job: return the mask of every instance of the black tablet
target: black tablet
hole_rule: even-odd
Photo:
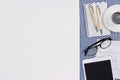
[[[100,58],[95,58],[91,59],[83,60],[83,67],[85,80],[114,80],[115,79],[113,75],[112,67],[111,62],[112,64],[111,59],[110,57],[102,57]]]

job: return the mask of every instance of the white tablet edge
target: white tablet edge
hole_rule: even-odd
[[[86,59],[82,61],[84,62],[82,63],[83,67],[84,79],[87,80],[86,77],[85,68],[84,64],[87,63],[99,62],[100,61],[110,60],[111,64],[112,71],[113,79],[114,80],[115,80],[114,73],[113,69],[112,60],[110,56],[106,56],[108,57],[98,57],[90,59]]]

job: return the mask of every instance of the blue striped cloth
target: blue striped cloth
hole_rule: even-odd
[[[80,80],[84,80],[84,77],[82,64],[82,60],[85,59],[83,50],[87,47],[93,43],[95,43],[97,39],[101,39],[106,37],[110,37],[114,40],[120,40],[120,33],[116,32],[111,32],[111,35],[99,37],[96,37],[88,38],[86,34],[86,29],[85,22],[84,13],[83,4],[87,3],[98,2],[104,1],[108,3],[108,7],[115,4],[120,4],[120,0],[106,0],[108,1],[104,0],[80,0],[80,4],[79,2],[80,6],[80,9],[79,7],[80,11]]]

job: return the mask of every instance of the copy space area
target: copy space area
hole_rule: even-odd
[[[0,80],[78,80],[79,76],[79,23],[79,1],[77,0],[1,0],[0,3]]]

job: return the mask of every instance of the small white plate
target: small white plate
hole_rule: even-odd
[[[114,5],[110,7],[109,7],[105,12],[103,16],[103,23],[107,29],[108,29],[115,32],[120,32],[120,24],[117,24],[113,22],[112,18],[113,14],[117,12],[120,13],[120,5]]]

